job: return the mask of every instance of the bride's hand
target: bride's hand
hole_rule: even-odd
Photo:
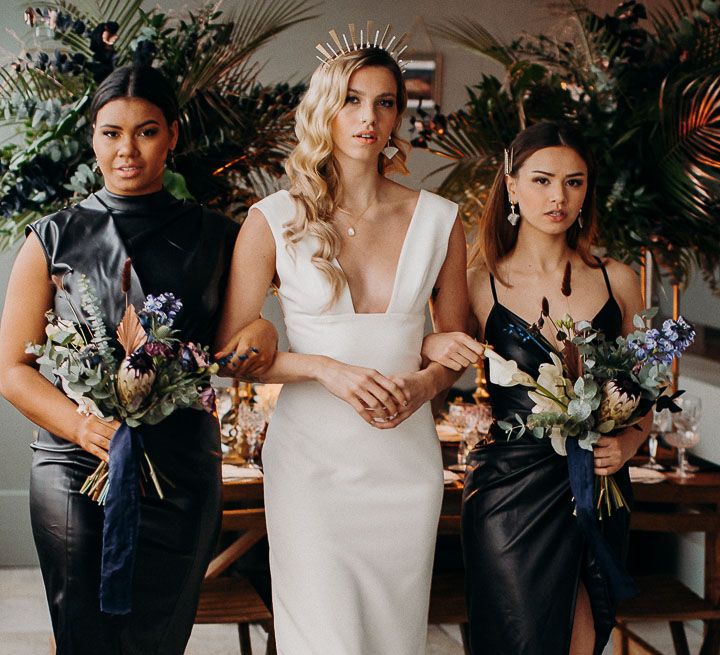
[[[391,379],[372,369],[349,365],[324,357],[316,378],[331,394],[350,404],[363,419],[375,427],[383,427],[389,417],[396,417],[407,402],[406,396],[398,385]]]
[[[390,376],[390,378],[402,391],[407,399],[407,404],[400,408],[396,416],[383,421],[376,419],[376,427],[383,429],[390,429],[395,427],[405,420],[424,404],[434,398],[437,393],[437,390],[426,370],[421,371]]]
[[[273,362],[277,347],[278,334],[273,324],[265,319],[258,318],[234,334],[230,341],[214,355],[218,361],[222,362],[220,374],[240,378],[256,377],[266,372]]]
[[[484,345],[463,332],[449,332],[447,333],[430,333],[424,338],[422,346],[422,356],[425,361],[433,361],[453,370],[459,371],[478,361],[484,355]]]

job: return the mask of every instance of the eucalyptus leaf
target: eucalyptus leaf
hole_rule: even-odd
[[[591,415],[592,409],[590,404],[588,401],[581,399],[572,399],[568,405],[568,413],[575,421],[583,421]]]

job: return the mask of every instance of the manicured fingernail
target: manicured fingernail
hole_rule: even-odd
[[[234,355],[235,354],[229,354],[224,357],[218,360],[217,362],[220,366],[224,366],[228,364],[232,359]]]
[[[247,355],[243,354],[238,356],[238,360],[242,362],[243,361],[245,361],[248,357]]]
[[[260,350],[254,347],[251,347],[250,349],[253,353],[258,354],[259,354]]]

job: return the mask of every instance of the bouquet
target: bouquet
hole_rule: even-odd
[[[522,385],[529,388],[528,394],[534,403],[531,413],[524,420],[519,414],[496,423],[510,437],[530,431],[538,439],[549,438],[556,452],[567,456],[571,490],[575,499],[576,514],[596,547],[595,553],[611,576],[618,598],[631,594],[632,584],[602,544],[596,521],[612,514],[613,510],[627,506],[620,488],[612,476],[594,476],[592,448],[602,435],[613,436],[628,428],[635,427],[652,408],[680,411],[673,401],[682,391],[668,396],[671,380],[671,363],[694,341],[695,331],[682,317],[666,320],[660,329],[645,329],[646,321],[656,314],[655,308],[634,316],[635,332],[611,340],[587,321],[576,322],[568,315],[558,321],[551,319],[547,299],[543,298],[541,314],[537,322],[528,327],[528,337],[541,344],[550,356],[551,362],[540,364],[537,378],[520,370],[516,362],[506,360],[488,348],[485,353],[489,361],[489,381],[502,386]],[[546,318],[557,331],[556,338],[562,349],[555,348],[540,333]]]
[[[634,317],[635,332],[612,341],[586,321],[576,323],[567,315],[560,321],[553,321],[562,350],[558,352],[549,345],[552,363],[541,363],[537,379],[519,370],[515,362],[508,362],[492,351],[488,351],[491,381],[502,386],[522,385],[531,388],[528,394],[535,404],[530,415],[524,420],[517,414],[512,421],[498,421],[498,426],[510,436],[530,430],[536,438],[549,437],[556,453],[567,455],[567,438],[576,439],[578,446],[589,451],[602,435],[613,435],[637,424],[654,407],[679,410],[672,402],[682,391],[670,396],[664,395],[671,383],[671,363],[694,341],[695,331],[682,317],[666,320],[661,329],[645,329],[645,321],[655,315],[657,309],[649,309]],[[596,502],[600,517],[626,504],[612,476],[601,476]],[[547,302],[544,298],[541,318],[530,329],[537,334],[547,314]]]
[[[75,307],[59,276],[52,277],[59,291],[64,294],[76,320],[72,321],[58,317],[53,311],[47,312],[46,340],[44,344],[30,344],[26,352],[36,355],[38,364],[49,366],[69,398],[76,402],[80,413],[121,420],[121,425],[113,436],[109,451],[109,464],[103,461],[87,479],[80,490],[105,507],[103,538],[103,569],[101,581],[101,609],[110,613],[123,614],[129,611],[130,585],[139,517],[138,493],[145,493],[151,484],[159,498],[163,497],[160,477],[170,483],[155,467],[145,451],[139,426],[143,424],[157,424],[177,409],[192,408],[215,412],[215,394],[210,384],[211,375],[219,369],[218,364],[212,362],[207,347],[181,341],[172,324],[182,308],[182,301],[170,293],[147,296],[139,313],[128,301],[131,275],[131,262],[128,258],[123,269],[121,288],[125,296],[126,311],[116,330],[117,345],[112,341],[100,312],[100,303],[86,276],[80,275],[78,282],[81,308]]]

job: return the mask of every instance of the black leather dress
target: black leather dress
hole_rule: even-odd
[[[601,654],[614,624],[615,606],[605,575],[600,571],[575,517],[566,459],[553,450],[548,439],[536,439],[530,434],[509,440],[506,434],[493,424],[494,443],[477,447],[469,454],[463,502],[463,543],[466,572],[471,651],[475,655],[566,655],[569,651],[578,585],[582,580],[590,596],[596,635],[595,654]],[[528,323],[498,302],[494,278],[490,281],[495,302],[486,322],[485,338],[500,356],[517,361],[521,369],[537,377],[539,364],[551,361],[542,341],[524,338]],[[488,383],[494,418],[502,420],[517,413],[526,417],[533,405],[524,386],[501,387]],[[602,532],[611,549],[623,557],[628,532],[629,513],[620,509],[602,523]],[[592,323],[612,338],[621,334],[622,317],[603,267],[609,298]],[[628,503],[632,500],[628,471],[626,466],[614,475]]]
[[[103,509],[78,490],[97,465],[99,460],[74,444],[41,430],[34,447],[30,492],[31,519],[59,655],[178,655],[183,652],[193,624],[200,584],[217,540],[221,505],[219,428],[215,416],[196,410],[178,410],[160,424],[141,428],[146,449],[153,462],[174,486],[164,484],[165,500],[150,495],[141,499],[139,538],[133,581],[132,613],[125,616],[110,616],[99,612],[99,596]],[[84,273],[99,296],[103,317],[112,334],[126,307],[120,289],[120,275],[127,256],[133,256],[131,300],[139,309],[147,293],[173,292],[185,303],[175,322],[183,339],[211,346],[219,318],[230,261],[238,226],[223,216],[191,203],[177,201],[165,191],[140,197],[117,196],[104,189],[79,204],[46,217],[30,226],[45,250],[50,275],[74,271],[63,280],[76,308],[80,307],[77,280]],[[55,311],[63,318],[74,320],[63,294],[55,294]]]

